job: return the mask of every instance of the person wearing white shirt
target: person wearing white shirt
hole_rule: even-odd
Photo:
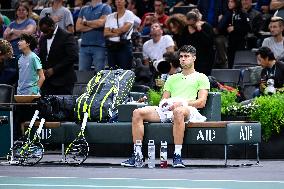
[[[152,38],[144,43],[143,48],[143,52],[144,64],[149,64],[149,61],[152,60],[159,60],[163,58],[163,54],[167,52],[174,52],[174,42],[170,35],[164,35],[163,37],[163,32],[162,28],[159,23],[155,23],[151,25],[151,32],[150,34]]]
[[[109,68],[114,69],[119,69],[117,68],[126,69],[131,69],[132,65],[132,50],[131,35],[133,31],[134,21],[134,14],[130,11],[125,9],[126,0],[115,0],[115,4],[118,11],[107,16],[106,22],[105,24],[104,35],[106,39],[106,44],[108,56],[108,62]]]

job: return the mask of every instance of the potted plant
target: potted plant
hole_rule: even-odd
[[[252,120],[258,121],[261,122],[262,132],[263,138],[267,141],[272,135],[278,133],[278,135],[283,127],[284,129],[284,94],[278,93],[275,94],[270,96],[261,96],[255,99],[254,103],[256,104],[257,108],[253,111],[252,111],[250,116]]]
[[[162,97],[162,92],[163,94],[162,90],[156,90],[158,91],[151,89],[147,92],[149,93],[147,94],[149,99],[148,100],[149,104],[152,106],[158,106],[160,101]]]

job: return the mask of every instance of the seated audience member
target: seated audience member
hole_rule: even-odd
[[[47,15],[40,20],[39,25],[40,30],[43,34],[43,35],[39,42],[39,56],[44,70],[44,74],[46,79],[41,89],[41,93],[44,95],[72,95],[74,86],[74,84],[77,80],[75,71],[74,70],[74,64],[78,64],[78,44],[73,34],[68,32],[56,25],[52,18]]]
[[[152,24],[156,22],[160,23],[161,27],[164,29],[166,26],[166,20],[168,19],[168,15],[165,14],[165,10],[166,4],[164,0],[154,0],[154,7],[155,11],[153,12],[149,12],[145,14],[144,15],[141,20],[141,23],[139,31],[140,31],[142,35],[148,35],[150,32],[150,28]]]
[[[269,8],[271,0],[257,0],[255,7],[255,9],[259,11],[264,14],[269,14],[270,10],[270,6]]]
[[[108,15],[106,19],[104,31],[104,36],[106,39],[106,43],[108,60],[108,64],[111,69],[118,69],[118,68],[127,70],[132,68],[132,49],[131,36],[133,31],[134,23],[134,15],[132,11],[126,10],[126,0],[116,0],[115,3],[117,10],[118,11]]]
[[[252,0],[241,0],[242,6],[243,11],[246,12],[249,18],[249,19],[251,30],[248,34],[247,37],[247,48],[250,49],[259,47],[257,45],[258,36],[259,37],[260,37],[259,33],[262,29],[263,25],[263,22],[262,13],[255,9],[253,6]]]
[[[284,20],[284,10],[283,12],[284,5],[284,1],[282,0],[271,0],[269,8],[271,9],[269,10],[275,11],[274,14],[274,16],[278,16],[283,18]]]
[[[132,134],[134,146],[134,152],[131,158],[121,163],[121,166],[134,167],[137,159],[143,160],[141,148],[135,146],[136,140],[143,140],[144,132],[144,121],[151,122],[173,122],[173,136],[175,148],[173,159],[173,167],[185,167],[185,166],[181,158],[181,153],[186,123],[198,121],[205,121],[206,117],[202,116],[198,111],[197,108],[201,108],[205,107],[210,86],[209,80],[206,75],[195,71],[194,66],[194,62],[196,58],[196,49],[188,44],[179,49],[179,58],[182,69],[182,72],[173,75],[168,78],[163,89],[164,92],[159,107],[155,106],[148,106],[134,110],[132,120]]]
[[[11,22],[9,26],[7,28],[4,33],[4,39],[8,40],[12,45],[14,53],[14,57],[15,56],[17,60],[21,54],[21,53],[18,47],[19,37],[20,39],[21,34],[34,34],[36,31],[36,23],[33,19],[29,18],[29,7],[23,4],[19,4],[16,8],[15,10],[16,12],[16,17],[15,21]]]
[[[143,52],[144,64],[148,65],[150,60],[151,61],[158,60],[162,59],[164,53],[167,52],[173,52],[174,50],[174,42],[170,35],[163,35],[163,31],[162,28],[159,23],[155,23],[151,25],[151,32],[150,34],[152,39],[149,40],[144,43],[143,48]]]
[[[261,73],[261,81],[260,85],[259,90],[255,92],[254,96],[258,96],[262,94],[272,94],[279,90],[283,92],[284,82],[284,63],[281,61],[277,61],[274,56],[273,52],[267,47],[260,47],[256,53],[258,62],[261,65],[263,69]]]
[[[275,58],[281,60],[279,59],[284,60],[284,41],[282,31],[283,33],[284,25],[284,20],[280,17],[272,17],[269,25],[269,29],[271,34],[271,37],[269,37],[265,38],[262,44],[262,46],[269,47],[274,54]]]
[[[40,89],[45,79],[40,58],[33,52],[32,51],[36,48],[37,44],[37,41],[33,36],[25,34],[22,34],[18,43],[19,44],[19,48],[22,52],[23,53],[20,57],[18,61],[19,75],[19,77],[17,89],[17,94],[20,95],[39,95],[40,93]]]

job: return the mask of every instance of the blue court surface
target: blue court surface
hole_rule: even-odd
[[[111,189],[122,188],[129,189],[127,188],[136,189],[240,189],[244,188],[251,189],[280,189],[284,188],[284,181],[251,181],[229,180],[198,180],[176,179],[148,179],[126,178],[88,178],[86,179],[70,177],[69,178],[65,177],[21,177],[0,177],[0,189],[20,189],[24,188],[37,189],[37,188],[41,189],[58,188],[62,189],[73,188],[79,189],[88,188],[106,188]]]
[[[248,160],[229,160],[230,166],[223,166],[223,160],[186,159],[185,162],[187,166],[185,169],[177,169],[170,166],[165,169],[161,168],[156,163],[156,168],[150,169],[146,167],[142,168],[124,168],[118,164],[126,158],[105,158],[89,157],[83,165],[76,167],[69,166],[65,163],[58,160],[61,156],[50,156],[45,156],[43,160],[37,165],[33,166],[20,166],[10,165],[4,160],[0,161],[0,189],[80,189],[91,188],[124,189],[284,189],[284,160],[261,160],[259,165],[245,166],[236,166]]]

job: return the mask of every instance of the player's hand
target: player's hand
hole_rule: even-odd
[[[172,111],[176,108],[182,106],[183,106],[182,102],[174,102],[172,106],[169,107],[169,110]]]

